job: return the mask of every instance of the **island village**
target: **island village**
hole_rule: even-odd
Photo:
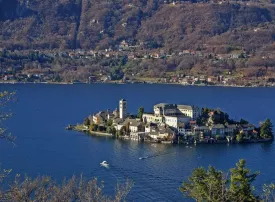
[[[155,143],[183,143],[187,144],[208,143],[238,143],[247,142],[251,143],[256,142],[267,142],[273,140],[272,124],[268,118],[258,128],[244,120],[236,121],[230,119],[228,114],[218,109],[201,108],[196,106],[176,104],[160,103],[153,106],[153,113],[148,113],[144,112],[144,107],[139,107],[137,115],[131,115],[127,109],[127,102],[124,98],[119,101],[119,107],[113,111],[107,110],[96,113],[85,119],[83,124],[77,125],[75,126],[69,125],[67,129],[72,129],[87,132],[94,135],[102,135],[113,136],[122,139],[127,139]]]

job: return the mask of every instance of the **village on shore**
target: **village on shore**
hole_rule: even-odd
[[[121,71],[115,72],[110,72],[103,68],[98,71],[93,71],[93,73],[86,73],[79,70],[65,76],[48,67],[42,68],[38,64],[39,68],[24,70],[22,64],[18,64],[6,69],[0,69],[0,83],[36,83],[59,84],[73,84],[84,83],[88,84],[95,83],[112,83],[127,84],[138,83],[161,84],[177,84],[187,86],[215,86],[238,87],[275,87],[275,79],[273,75],[268,74],[264,76],[256,74],[246,75],[240,72],[238,73],[231,70],[216,74],[211,74],[203,73],[195,74],[190,72],[180,73],[176,71],[163,74],[159,73],[159,76],[152,77],[149,75],[142,75],[142,72],[131,73],[131,74]],[[117,50],[110,49],[100,50],[69,50],[65,51],[53,50],[13,51],[0,48],[0,56],[9,60],[14,60],[20,58],[25,61],[28,58],[34,60],[42,61],[46,61],[50,62],[56,60],[68,60],[73,62],[80,61],[92,61],[97,60],[104,61],[124,59],[130,62],[155,61],[174,58],[193,57],[202,59],[206,59],[210,57],[217,62],[221,62],[231,60],[239,60],[251,57],[246,52],[242,52],[229,54],[216,54],[211,52],[207,52],[191,50],[173,51],[172,53],[168,53],[163,50],[144,52],[135,50],[140,45],[130,45],[127,41],[123,40],[117,48]]]
[[[144,107],[139,107],[137,115],[132,115],[127,112],[127,102],[124,98],[119,101],[119,107],[113,111],[107,110],[96,113],[91,115],[85,119],[83,124],[74,125],[70,125],[66,128],[69,129],[86,132],[95,135],[100,135],[116,137],[120,139],[126,139],[154,143],[184,144],[217,143],[245,143],[266,142],[273,141],[272,123],[268,118],[258,127],[242,119],[238,121],[230,119],[228,114],[218,109],[201,108],[197,106],[175,104],[161,103],[154,105],[152,114],[144,112]]]

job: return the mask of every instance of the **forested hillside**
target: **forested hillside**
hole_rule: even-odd
[[[227,69],[234,70],[247,67],[243,74],[248,75],[253,67],[252,75],[258,75],[257,71],[263,71],[262,68],[269,68],[272,73],[275,66],[275,4],[271,1],[178,1],[146,0],[50,0],[43,1],[37,0],[0,0],[0,48],[7,50],[38,50],[43,51],[47,50],[66,51],[78,49],[89,51],[94,50],[98,51],[107,49],[118,52],[122,46],[127,48],[125,56],[129,57],[129,52],[135,53],[137,57],[157,53],[164,56],[171,55],[176,61],[160,61],[149,62],[152,67],[150,71],[155,68],[163,72],[176,70],[186,72],[204,72],[211,75],[217,70]],[[180,58],[178,56],[183,51],[196,52]],[[7,61],[3,60],[5,66]],[[102,66],[113,66],[109,64]],[[244,58],[238,61],[237,58]],[[197,57],[203,55],[203,58]],[[155,73],[159,75],[160,71]]]
[[[33,0],[1,0],[0,7],[1,45],[7,48],[40,49],[51,49],[55,48],[66,49],[74,49],[79,48],[84,49],[105,48],[114,47],[125,39],[133,43],[142,42],[148,44],[148,48],[182,49],[203,47],[203,45],[214,46],[226,45],[239,46],[248,50],[251,50],[259,48],[266,44],[272,44],[275,39],[274,19],[275,17],[275,5],[267,3],[260,4],[251,2],[245,3],[241,2],[231,3],[224,2],[220,4],[216,3],[177,3],[165,4],[158,0],[130,0],[126,1],[118,0],[114,1],[84,0],[49,0],[45,1]],[[254,28],[259,28],[259,31],[255,33]]]

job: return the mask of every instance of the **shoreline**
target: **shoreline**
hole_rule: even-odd
[[[84,128],[82,126],[76,125],[71,125],[69,124],[66,128],[65,126],[65,130],[75,131],[77,132],[81,132],[87,134],[91,136],[109,137],[115,137],[111,134],[106,132],[92,131],[88,130],[90,129]]]
[[[12,85],[17,84],[31,84],[58,85],[83,85],[102,84],[109,84],[124,85],[141,84],[160,85],[176,85],[190,87],[194,86],[195,87],[219,87],[238,88],[275,88],[275,84],[274,86],[248,86],[230,85],[223,85],[219,84],[215,85],[199,85],[201,84],[188,85],[177,83],[166,83],[156,82],[158,83],[150,82],[131,82],[133,83],[128,82],[124,83],[116,82],[95,82],[91,83],[85,82],[71,82],[73,83],[67,82],[27,82],[9,81],[0,81],[0,84]]]
[[[239,142],[235,140],[233,141],[228,142],[227,140],[222,140],[211,142],[206,142],[202,141],[198,142],[178,142],[176,143],[171,140],[172,141],[162,141],[158,142],[145,140],[144,141],[140,141],[136,139],[132,139],[129,135],[129,137],[120,136],[122,137],[116,137],[116,136],[106,132],[91,131],[85,130],[81,130],[77,129],[73,126],[71,127],[67,127],[64,129],[77,132],[81,132],[89,136],[104,137],[114,138],[119,140],[126,141],[130,141],[142,143],[151,144],[155,144],[174,145],[193,146],[200,145],[220,145],[224,144],[229,145],[242,145],[260,143],[272,143],[273,141],[273,139],[272,138],[262,139],[256,139],[246,140],[242,142]]]

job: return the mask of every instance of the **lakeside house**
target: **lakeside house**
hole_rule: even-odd
[[[211,131],[211,135],[213,136],[217,136],[218,135],[224,137],[225,135],[225,126],[222,124],[216,124],[212,126],[210,126]]]

